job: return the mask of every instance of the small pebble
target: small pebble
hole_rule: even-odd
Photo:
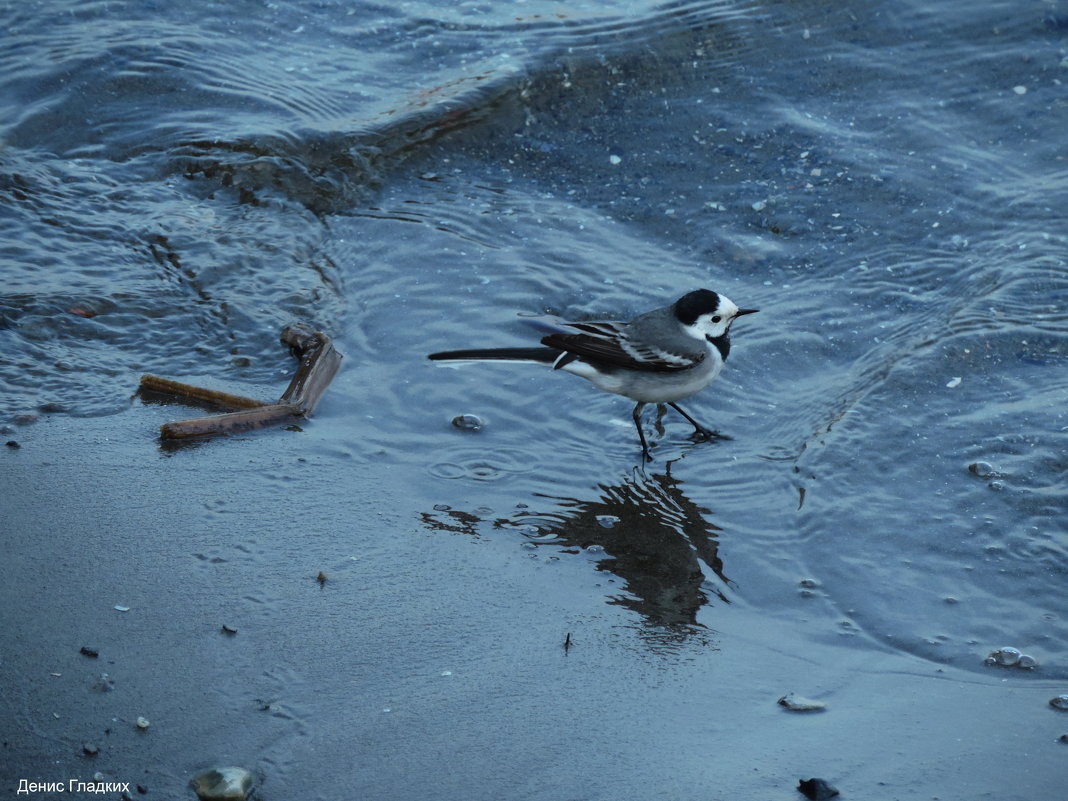
[[[237,629],[233,627],[226,624],[224,624],[220,627],[222,632],[229,635],[233,635],[237,633]]]
[[[1027,87],[1022,85],[1018,85],[1013,87],[1013,91],[1018,95],[1023,95],[1027,93]]]
[[[13,440],[10,440],[5,443],[7,447],[14,449],[18,449],[22,447],[18,442]]]
[[[610,155],[609,160],[612,165],[619,165],[622,160],[620,156],[612,154],[614,155]]]
[[[788,693],[778,699],[777,703],[782,706],[791,711],[800,712],[808,712],[821,711],[826,709],[826,704],[816,700],[806,698],[793,693]]]
[[[471,414],[462,414],[453,418],[451,422],[453,426],[459,429],[469,431],[480,431],[483,426],[483,421],[477,415]]]
[[[190,781],[190,785],[202,801],[245,801],[252,787],[253,779],[251,772],[239,767],[226,767],[204,771],[197,775]]]
[[[973,474],[981,478],[990,478],[999,475],[992,465],[985,461],[977,461],[972,463],[968,466],[968,470]]]
[[[139,716],[136,720],[136,725],[138,729],[143,730],[148,729],[151,724],[145,717]]]
[[[1021,652],[1017,649],[1009,647],[1003,647],[989,654],[985,661],[986,663],[1006,667],[1016,666],[1020,660]]]
[[[990,665],[994,665],[1002,667],[1014,667],[1024,669],[1032,669],[1038,667],[1038,660],[1034,657],[1030,655],[1022,653],[1018,649],[1010,647],[1003,647],[991,653],[985,658],[984,663]]]
[[[1068,711],[1068,694],[1062,694],[1049,699],[1049,705],[1057,710]]]
[[[80,653],[85,656],[92,658],[99,658],[99,653],[97,649],[91,648],[86,646],[80,647]]]
[[[811,778],[807,780],[799,780],[798,791],[813,801],[824,801],[839,795],[839,791],[823,779],[815,778]]]
[[[99,752],[99,748],[94,744],[90,742],[85,742],[82,747],[83,753],[88,756],[96,756]]]

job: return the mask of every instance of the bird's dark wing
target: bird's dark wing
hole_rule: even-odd
[[[568,327],[581,333],[553,333],[542,338],[541,344],[566,352],[554,363],[554,369],[559,369],[570,362],[580,359],[599,367],[612,367],[651,372],[669,372],[688,369],[703,361],[705,353],[675,353],[648,346],[634,346],[622,332],[623,323],[607,322],[591,322],[587,323],[569,323]]]

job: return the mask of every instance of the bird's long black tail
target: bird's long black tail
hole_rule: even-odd
[[[527,347],[523,348],[471,349],[440,352],[429,354],[428,358],[432,360],[495,360],[533,362],[552,364],[562,352],[558,349],[546,347]]]

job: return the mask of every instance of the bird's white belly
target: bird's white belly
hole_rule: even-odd
[[[565,365],[562,369],[586,379],[602,390],[610,393],[622,395],[638,402],[655,403],[667,403],[684,399],[704,388],[715,379],[722,367],[722,361],[708,357],[701,365],[689,370],[674,372],[644,372],[620,370],[603,373],[596,370],[588,364],[576,360]]]

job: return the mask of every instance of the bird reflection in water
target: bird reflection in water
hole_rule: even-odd
[[[555,547],[565,553],[602,552],[597,569],[615,574],[623,583],[624,591],[609,601],[640,613],[646,624],[683,635],[701,628],[696,613],[713,598],[729,604],[725,590],[733,583],[723,574],[723,565],[718,553],[718,527],[708,521],[709,511],[693,503],[682,490],[681,483],[670,475],[670,462],[665,473],[657,476],[637,468],[616,485],[598,484],[599,497],[593,500],[536,496],[554,501],[555,510],[542,512],[521,508],[513,516],[492,521],[493,529],[518,529],[538,547]],[[433,513],[423,514],[424,523],[433,528],[478,535],[483,518],[475,513],[440,507]]]

